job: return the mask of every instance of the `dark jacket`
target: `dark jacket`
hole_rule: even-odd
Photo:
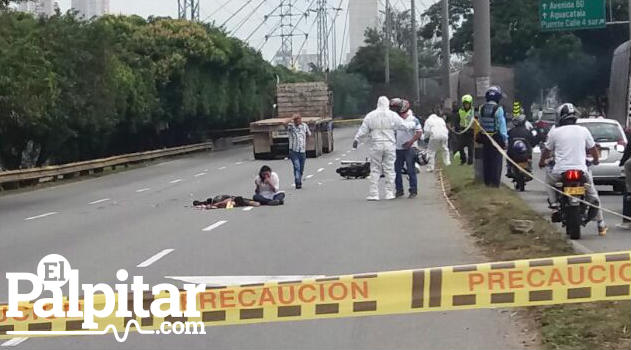
[[[620,161],[619,165],[622,166],[624,166],[625,162],[630,158],[631,158],[631,142],[629,143],[627,143],[627,144],[624,151],[623,156]]]

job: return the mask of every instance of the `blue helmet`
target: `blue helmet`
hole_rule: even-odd
[[[502,97],[502,92],[500,87],[498,86],[492,86],[486,91],[485,96],[487,102],[490,101],[495,101],[495,102],[499,103]]]
[[[528,151],[528,147],[524,141],[520,139],[516,140],[515,140],[511,147],[514,152],[518,154],[526,154]]]

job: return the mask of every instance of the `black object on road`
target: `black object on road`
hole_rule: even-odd
[[[370,162],[358,163],[351,163],[350,165],[341,167],[336,170],[336,172],[346,179],[354,178],[356,179],[360,178],[364,179],[370,175]]]

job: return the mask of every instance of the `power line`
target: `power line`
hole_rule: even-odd
[[[318,19],[317,20],[317,16],[312,23],[312,24],[307,33],[305,33],[305,37],[301,45],[299,51],[298,49],[298,53],[299,55],[302,51],[307,41],[308,37],[313,30],[313,28],[315,25]]]
[[[279,7],[280,6],[276,6],[272,11],[265,15],[263,20],[248,36],[245,40],[247,42],[249,42],[250,38],[266,23],[268,19]]]
[[[344,46],[347,39],[346,36],[348,23],[349,21],[349,13],[348,8],[349,10],[349,4],[347,4],[346,15],[345,20],[343,33],[343,37],[342,46],[340,54],[340,58],[339,62],[341,63],[343,62]]]
[[[234,0],[227,0],[226,2],[222,4],[219,8],[214,11],[201,22],[205,22],[212,17],[226,6],[231,2]]]
[[[251,19],[251,16],[268,0],[262,0],[243,20],[238,24],[235,30],[234,30],[229,34],[234,35],[235,35],[246,22]]]
[[[239,13],[249,4],[254,0],[247,0],[247,2],[245,3],[236,11],[225,21],[221,25],[220,27],[223,27]]]

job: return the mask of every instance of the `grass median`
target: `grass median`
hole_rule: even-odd
[[[469,166],[452,165],[443,169],[448,185],[448,194],[455,204],[473,236],[489,258],[496,260],[511,260],[537,258],[565,255],[571,255],[575,253],[563,234],[558,232],[556,228],[533,210],[512,190],[504,186],[498,189],[490,189],[474,181],[473,169]],[[528,307],[530,316],[534,319],[539,328],[542,346],[547,349],[631,349],[631,301],[623,302],[605,302],[572,304],[544,307]],[[511,224],[512,219],[533,221],[534,225],[532,232],[518,234],[512,233]]]

